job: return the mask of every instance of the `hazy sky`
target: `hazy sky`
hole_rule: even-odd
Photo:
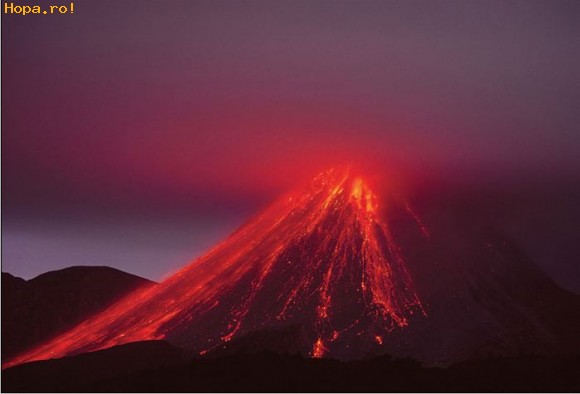
[[[29,277],[52,268],[78,264],[107,264],[156,279],[208,248],[277,194],[334,162],[357,162],[414,185],[431,180],[476,183],[572,179],[580,169],[580,53],[580,2],[574,1],[214,1],[98,1],[75,1],[74,15],[2,16],[2,102],[3,270]]]

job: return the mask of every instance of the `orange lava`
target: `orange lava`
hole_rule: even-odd
[[[415,311],[425,313],[397,245],[388,227],[379,214],[379,200],[362,178],[352,177],[348,170],[333,170],[321,174],[305,189],[281,199],[238,230],[218,246],[158,285],[137,290],[109,308],[50,341],[9,361],[4,367],[34,360],[53,358],[101,349],[124,343],[143,340],[164,339],[203,354],[235,338],[257,330],[289,324],[303,325],[311,342],[307,353],[314,357],[322,357],[332,353],[333,349],[362,336],[375,346],[383,344],[383,338],[394,329],[405,327]],[[428,230],[407,205],[406,209],[427,237]]]
[[[321,358],[324,356],[325,348],[322,340],[320,338],[318,339],[317,339],[313,346],[312,353],[311,351],[311,356],[314,358]]]

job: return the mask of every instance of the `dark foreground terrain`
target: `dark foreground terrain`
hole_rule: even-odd
[[[232,355],[219,358],[192,361],[180,350],[160,341],[147,341],[120,346],[105,350],[57,360],[34,362],[4,370],[2,374],[2,392],[233,392],[237,391],[248,392],[374,392],[460,391],[491,392],[576,392],[580,390],[580,357],[547,357],[525,356],[513,358],[496,358],[460,363],[447,368],[425,368],[412,360],[395,360],[389,357],[382,357],[364,361],[348,362],[308,359],[291,355],[285,356],[269,353]]]

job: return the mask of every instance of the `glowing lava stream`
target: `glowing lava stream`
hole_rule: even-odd
[[[349,176],[349,171],[329,170],[316,177],[306,189],[281,199],[238,230],[211,251],[158,285],[137,290],[112,306],[52,340],[9,361],[4,367],[34,360],[53,358],[101,349],[124,343],[143,340],[163,339],[203,355],[233,339],[256,331],[291,326],[301,326],[304,335],[303,352],[313,357],[347,355],[354,343],[379,347],[392,330],[406,326],[414,312],[425,313],[397,245],[386,223],[381,220],[377,198],[362,179]],[[427,229],[406,204],[404,208],[428,238]]]

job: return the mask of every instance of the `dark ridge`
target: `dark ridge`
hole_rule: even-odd
[[[76,266],[42,274],[28,281],[3,272],[2,277],[2,360],[6,361],[21,352],[45,341],[57,334],[72,327],[88,317],[100,311],[131,291],[139,287],[156,283],[145,279],[110,267],[98,266]]]
[[[39,361],[21,365],[3,371],[3,390],[13,392],[426,392],[572,392],[580,390],[580,356],[541,357],[537,356],[499,357],[459,363],[447,368],[427,368],[412,359],[396,359],[386,356],[360,361],[341,362],[336,360],[304,358],[298,355],[282,355],[264,352],[188,361],[183,351],[161,341],[149,341],[127,344],[104,350],[56,360]]]
[[[158,368],[183,365],[187,363],[188,358],[183,350],[174,347],[163,341],[143,341],[118,346],[103,350],[60,359],[38,361],[20,365],[7,369],[2,372],[3,391],[21,392],[34,391],[76,391],[80,386],[91,392],[91,386],[97,382],[124,376],[146,370],[154,370]]]

